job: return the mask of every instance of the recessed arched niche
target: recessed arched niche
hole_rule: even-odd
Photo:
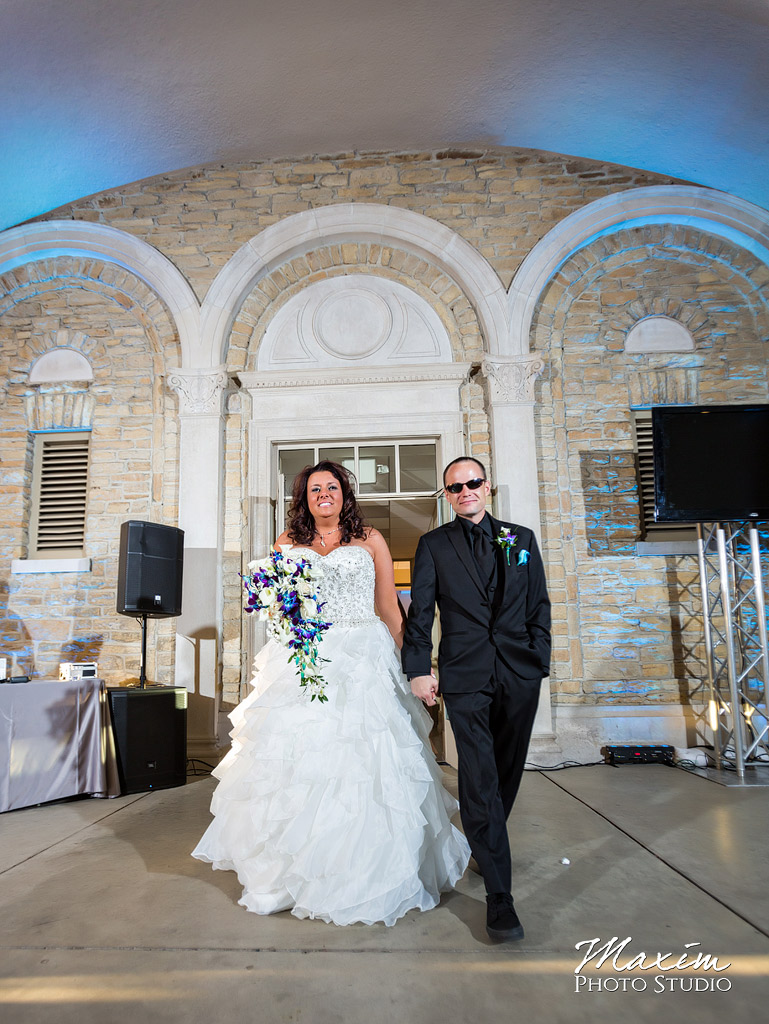
[[[66,347],[57,347],[42,354],[32,365],[29,376],[29,384],[44,384],[81,381],[92,381],[94,377],[93,369],[88,359],[80,352],[74,349]]]
[[[443,323],[433,308],[422,297],[399,283],[371,275],[358,274],[326,279],[308,286],[287,302],[269,324],[259,350],[257,361],[257,370],[298,370],[367,364],[379,365],[452,362],[449,336]]]
[[[625,342],[625,351],[632,353],[686,352],[695,350],[695,343],[692,334],[684,324],[671,317],[659,315],[645,317],[636,322],[628,332]]]

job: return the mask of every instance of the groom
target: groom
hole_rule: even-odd
[[[457,518],[421,537],[415,557],[410,606],[402,653],[403,669],[411,681],[412,692],[429,706],[435,704],[438,683],[431,673],[431,636],[436,602],[440,613],[441,638],[438,656],[440,687],[458,750],[460,814],[465,832],[487,890],[487,933],[498,942],[520,939],[524,934],[511,897],[511,857],[506,825],[520,783],[538,701],[541,678],[549,673],[550,647],[550,609],[541,557],[532,530],[495,519],[485,511],[490,487],[483,464],[472,457],[462,457],[447,465],[443,479],[446,497]]]

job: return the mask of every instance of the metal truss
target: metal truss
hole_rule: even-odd
[[[767,645],[767,625],[763,583],[769,551],[762,548],[760,533],[752,523],[717,523],[698,525],[698,556],[703,605],[704,633],[709,690],[709,723],[714,739],[716,768],[731,767],[744,780],[746,768],[769,762],[769,725],[767,718],[769,703],[769,651]]]

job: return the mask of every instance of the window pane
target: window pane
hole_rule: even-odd
[[[399,450],[400,456],[400,473],[401,493],[425,491],[433,493],[437,490],[436,453],[434,444],[421,444],[417,445],[402,445]]]
[[[281,450],[279,454],[279,472],[284,477],[286,498],[290,501],[295,478],[307,465],[313,465],[315,461],[313,448],[305,449]]]
[[[360,494],[384,493],[396,490],[395,467],[395,446],[361,446],[359,450],[359,472]]]
[[[354,447],[350,446],[328,447],[320,448],[318,461],[326,460],[336,462],[354,474],[355,470]]]
[[[390,511],[388,502],[361,501],[360,506],[367,524],[378,530],[383,536],[389,547],[390,537]]]
[[[420,537],[434,526],[436,502],[434,498],[403,498],[388,500],[387,505],[388,512],[387,541],[394,561],[407,561],[413,559]],[[364,503],[363,507],[367,517],[369,505]]]

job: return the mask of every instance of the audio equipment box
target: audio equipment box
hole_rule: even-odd
[[[60,663],[59,668],[59,681],[71,681],[86,678],[96,678],[98,675],[98,663],[94,662],[87,662],[83,663]]]

